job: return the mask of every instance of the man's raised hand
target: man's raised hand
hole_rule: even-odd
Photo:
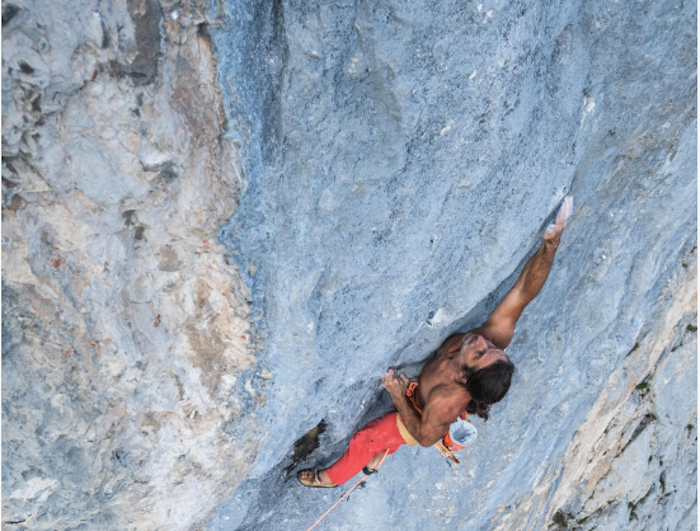
[[[544,233],[543,238],[544,242],[558,247],[562,233],[573,210],[573,196],[567,196],[559,210],[555,223],[548,226]]]

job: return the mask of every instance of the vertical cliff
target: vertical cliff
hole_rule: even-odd
[[[512,390],[486,423],[475,420],[481,436],[453,469],[433,449],[403,448],[323,523],[323,529],[432,530],[692,529],[696,518],[697,370],[696,4],[682,1],[666,3],[589,0],[309,4],[281,0],[183,4],[168,0],[79,1],[10,0],[3,5],[3,343],[2,378],[3,526],[9,530],[242,530],[306,529],[341,493],[304,489],[294,479],[299,467],[325,466],[343,452],[354,429],[391,407],[379,377],[391,363],[413,376],[447,335],[481,323],[513,282],[565,195],[573,194],[576,204],[547,285],[523,315],[508,353],[518,368]]]
[[[216,237],[216,228],[233,214],[242,186],[237,143],[225,134],[226,124],[210,44],[208,4],[129,0],[121,2],[4,2],[3,7],[3,364],[3,529],[187,529],[229,495],[246,476],[253,439],[235,442],[231,425],[246,425],[254,407],[233,397],[240,373],[256,361],[251,344],[247,289]]]
[[[487,423],[478,422],[481,435],[457,470],[450,470],[433,450],[402,449],[363,490],[329,516],[328,529],[542,529],[551,527],[627,529],[630,519],[640,528],[690,528],[696,510],[694,477],[681,471],[694,466],[696,411],[694,357],[696,233],[696,8],[694,4],[594,1],[343,3],[316,5],[300,2],[228,2],[225,25],[214,34],[232,127],[241,136],[248,186],[235,216],[222,232],[225,243],[238,250],[266,346],[259,362],[273,373],[254,476],[210,522],[211,529],[305,528],[332,503],[335,494],[298,488],[292,475],[303,463],[325,465],[340,455],[355,428],[390,407],[378,379],[389,364],[398,364],[413,377],[443,338],[481,322],[513,281],[567,192],[577,202],[546,288],[524,314],[509,352],[519,370],[512,390]],[[624,484],[615,479],[629,469],[634,471]]]

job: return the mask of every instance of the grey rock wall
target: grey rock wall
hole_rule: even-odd
[[[3,184],[2,521],[6,530],[226,530],[307,529],[341,492],[302,489],[294,477],[301,466],[326,465],[342,454],[354,429],[392,407],[379,382],[385,368],[394,363],[413,376],[447,335],[480,323],[512,284],[565,194],[574,194],[576,204],[548,283],[521,319],[509,354],[518,368],[513,388],[486,424],[476,419],[481,436],[453,469],[433,449],[403,448],[316,529],[582,529],[692,529],[697,514],[696,279],[696,5],[690,2],[536,1],[370,3],[242,2],[181,4],[167,0],[53,2],[16,0],[3,4]]]
[[[3,184],[2,518],[4,530],[63,530],[188,529],[234,492],[246,477],[252,440],[235,442],[227,425],[246,423],[241,403],[232,396],[240,373],[255,362],[248,321],[247,290],[214,232],[233,213],[242,183],[236,143],[224,134],[226,124],[207,27],[216,21],[206,3],[179,4],[149,0],[57,2],[11,0],[3,4],[2,26]]]
[[[232,128],[241,139],[247,187],[235,216],[221,232],[222,241],[235,251],[253,300],[254,326],[265,346],[257,366],[273,372],[252,479],[210,520],[209,529],[305,529],[341,494],[303,490],[293,476],[303,463],[323,465],[338,457],[355,429],[390,406],[378,383],[381,373],[395,363],[412,375],[448,334],[481,322],[511,283],[566,193],[574,194],[576,205],[546,289],[524,314],[509,352],[518,369],[515,386],[487,424],[479,423],[480,439],[456,471],[441,463],[435,450],[404,449],[391,458],[380,474],[323,522],[326,529],[540,529],[560,527],[627,529],[631,522],[647,528],[691,529],[696,509],[695,478],[680,471],[694,466],[696,402],[693,347],[674,350],[673,341],[692,346],[695,308],[696,180],[696,6],[691,3],[582,1],[554,2],[342,2],[322,5],[282,2],[228,2],[228,19],[214,35]],[[666,416],[669,388],[675,389],[674,418]],[[659,476],[676,478],[676,487],[660,487]],[[637,387],[646,383],[655,390],[642,396]],[[651,384],[653,374],[669,374]],[[625,483],[615,480],[631,469]]]

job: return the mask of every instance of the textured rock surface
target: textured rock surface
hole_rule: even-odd
[[[696,165],[695,5],[691,3],[609,2],[414,2],[410,4],[339,2],[321,7],[302,2],[228,2],[229,19],[214,35],[232,124],[244,147],[247,188],[235,217],[222,233],[245,270],[265,351],[258,363],[273,373],[253,476],[208,524],[211,529],[306,528],[339,494],[300,489],[292,476],[302,462],[325,464],[339,455],[353,430],[388,406],[378,378],[394,362],[412,374],[448,334],[481,321],[539,241],[541,230],[567,191],[575,196],[577,205],[546,289],[525,313],[509,352],[519,370],[513,390],[488,423],[479,425],[481,436],[458,470],[450,470],[433,450],[403,449],[384,465],[382,473],[328,517],[327,529],[538,529],[569,525],[627,529],[632,518],[649,527],[690,529],[696,509],[694,476],[682,471],[695,467],[695,435],[685,428],[696,423],[694,374],[677,367],[694,367],[693,332],[682,335],[695,313]],[[652,389],[643,396],[634,388],[647,378]],[[615,474],[634,470],[622,484]],[[677,486],[659,486],[663,474]],[[664,508],[648,518],[658,500]]]
[[[513,389],[487,423],[478,422],[480,437],[453,470],[431,449],[403,448],[322,524],[324,529],[692,529],[696,518],[696,35],[696,5],[690,2],[540,1],[368,3],[232,2],[212,6],[151,0],[56,2],[14,0],[3,5],[3,522],[6,529],[306,529],[341,493],[300,488],[293,475],[303,464],[326,464],[340,455],[354,429],[391,407],[378,379],[390,363],[413,375],[446,335],[481,322],[511,284],[566,192],[577,202],[547,286],[523,316],[509,353],[519,369]],[[209,42],[217,50],[218,78]]]
[[[249,440],[235,442],[229,424],[249,425],[242,415],[243,404],[232,395],[240,373],[255,361],[250,344],[246,288],[216,237],[215,229],[234,212],[241,183],[236,143],[222,135],[225,123],[209,41],[206,3],[193,3],[185,10],[175,3],[138,0],[123,2],[4,2],[3,6],[3,444],[3,529],[186,529],[232,493],[246,475],[254,429]]]

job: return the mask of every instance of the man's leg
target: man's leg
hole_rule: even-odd
[[[367,463],[366,468],[370,469],[371,470],[376,470],[385,454],[385,452],[379,452]]]
[[[370,463],[376,466],[387,451],[387,455],[393,454],[405,441],[401,435],[397,426],[397,412],[393,411],[381,417],[370,422],[359,431],[353,435],[347,451],[337,462],[327,469],[319,473],[319,479],[324,483],[330,482],[336,485],[341,485],[351,478]]]

